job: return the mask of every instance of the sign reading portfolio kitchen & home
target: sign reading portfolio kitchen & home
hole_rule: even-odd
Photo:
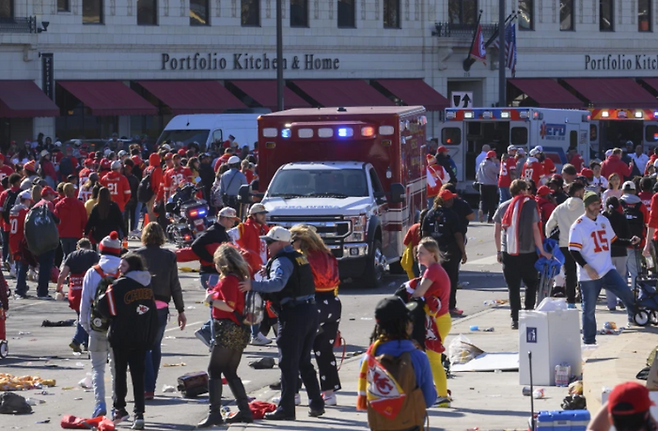
[[[585,55],[585,70],[611,70],[615,71],[620,70],[658,70],[658,54],[642,54],[636,55],[614,54],[606,55]]]
[[[161,53],[161,70],[198,70],[202,71],[213,70],[276,70],[278,66],[276,56],[271,56],[265,53],[256,55],[247,53],[243,53],[228,55],[221,55],[217,53],[171,54]],[[283,69],[302,70],[338,70],[340,66],[340,58],[324,57],[313,54],[298,55],[283,59]]]

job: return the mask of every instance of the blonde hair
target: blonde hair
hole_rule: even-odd
[[[322,251],[331,254],[331,251],[326,246],[322,239],[316,232],[315,228],[308,225],[301,224],[293,226],[290,230],[291,234],[291,242],[298,240],[300,240],[300,250],[305,254],[316,251]]]
[[[242,280],[246,279],[250,277],[249,266],[236,247],[229,244],[222,244],[216,250],[213,257],[213,261],[218,272],[224,277],[230,274],[236,275]]]
[[[144,229],[142,233],[141,238],[142,244],[147,246],[151,245],[156,246],[163,246],[166,242],[166,238],[163,230],[161,226],[156,222],[149,222]]]
[[[75,187],[74,185],[70,183],[66,183],[63,187],[63,193],[68,197],[74,197],[75,195]]]
[[[429,237],[425,237],[420,240],[418,247],[422,247],[435,257],[435,258],[438,263],[442,263],[445,261],[445,257],[443,253],[440,249],[438,243],[433,238]]]
[[[31,198],[33,202],[39,202],[42,198],[41,193],[43,188],[42,186],[37,184],[32,187],[31,192]]]

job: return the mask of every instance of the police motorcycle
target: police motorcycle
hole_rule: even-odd
[[[203,187],[190,183],[186,183],[177,190],[168,200],[165,206],[166,216],[170,222],[166,229],[168,239],[179,248],[190,246],[195,239],[200,235],[209,227],[211,223],[208,217],[209,213],[209,207],[207,203],[204,199],[197,198],[196,193]]]

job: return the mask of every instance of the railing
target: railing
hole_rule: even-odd
[[[473,37],[476,30],[476,24],[457,24],[444,22],[442,23],[435,23],[435,29],[432,33],[433,36],[448,38],[453,37]],[[485,41],[493,35],[498,30],[498,23],[494,24],[481,24]]]
[[[13,18],[0,18],[0,33],[37,33],[37,22],[36,17],[17,17]]]

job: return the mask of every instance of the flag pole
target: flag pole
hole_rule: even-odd
[[[505,8],[505,0],[499,0],[499,23],[498,36],[499,44],[498,79],[499,83],[498,88],[499,92],[498,103],[498,107],[506,107],[506,71],[505,64],[506,66],[505,45],[505,27],[506,23]]]
[[[463,62],[463,67],[464,71],[469,71],[471,66],[476,61],[471,58],[470,54],[473,48],[478,31],[477,31],[479,26],[483,10],[481,9],[480,8],[479,13],[475,27],[475,30],[471,44],[469,48],[467,57]]]

